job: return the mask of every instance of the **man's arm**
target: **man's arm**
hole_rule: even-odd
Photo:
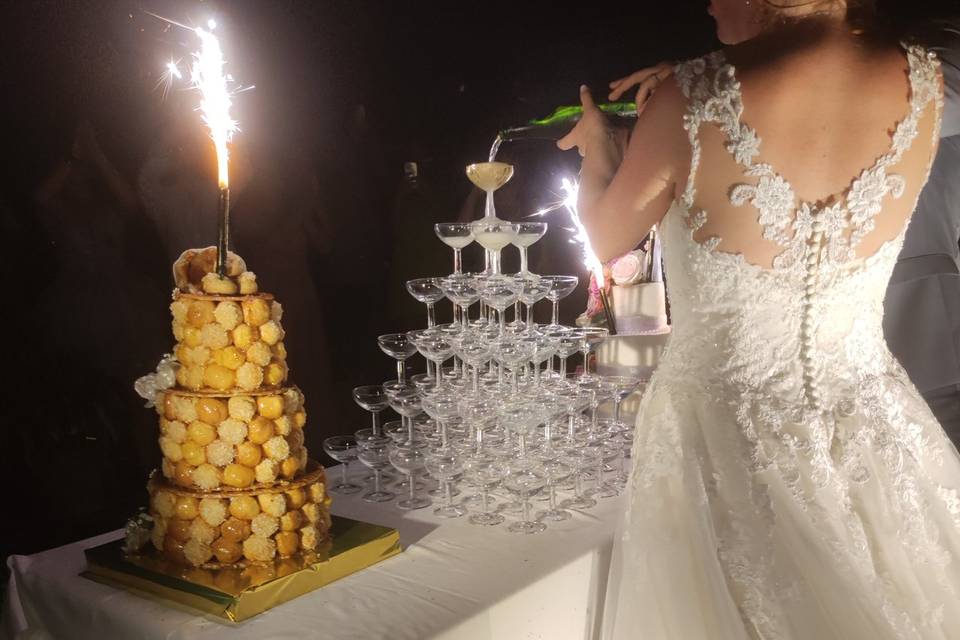
[[[960,135],[960,15],[949,19],[937,20],[924,26],[917,35],[921,43],[940,57],[944,81],[944,95],[945,101],[941,133],[942,138]]]

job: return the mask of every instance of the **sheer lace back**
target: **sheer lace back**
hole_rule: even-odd
[[[768,163],[759,162],[761,140],[756,130],[742,121],[743,99],[734,69],[719,52],[677,66],[676,78],[690,105],[683,121],[692,147],[690,174],[684,192],[664,219],[665,259],[674,323],[674,336],[664,375],[711,375],[722,387],[737,386],[741,394],[750,390],[819,412],[858,395],[857,389],[867,378],[896,369],[882,336],[882,301],[910,215],[926,177],[918,173],[932,164],[932,143],[910,151],[923,123],[936,141],[942,102],[937,59],[918,47],[908,47],[910,107],[893,132],[891,146],[870,167],[859,172],[842,194],[817,203],[799,200],[792,185]],[[742,251],[726,251],[721,236],[697,237],[711,213],[697,205],[713,196],[723,228],[755,237]],[[883,218],[882,232],[890,234],[867,256],[858,256],[856,250],[875,228],[878,217]],[[710,195],[697,196],[698,170],[715,183]],[[760,244],[776,249],[765,265],[750,252]],[[911,152],[910,182],[896,172],[899,161]],[[914,202],[899,201],[907,192],[914,196]],[[723,144],[723,152],[703,144]],[[704,367],[706,353],[710,353],[710,367]]]
[[[837,265],[857,260],[857,246],[875,229],[875,219],[883,208],[885,198],[900,199],[907,185],[904,177],[892,171],[910,148],[918,134],[921,119],[931,102],[936,103],[939,90],[936,60],[917,47],[908,47],[910,96],[908,113],[895,127],[889,149],[853,179],[843,193],[814,202],[800,201],[793,186],[769,163],[759,162],[761,139],[757,131],[742,121],[744,107],[740,84],[733,67],[720,52],[680,65],[676,72],[681,88],[690,101],[685,123],[693,150],[693,160],[682,202],[690,215],[687,221],[696,236],[707,222],[708,210],[697,206],[697,178],[703,148],[702,129],[705,124],[714,125],[723,137],[723,145],[742,173],[743,182],[731,185],[727,193],[728,202],[736,208],[752,207],[758,215],[758,237],[775,244],[779,253],[771,260],[754,259],[750,251],[741,251],[747,261],[772,269],[802,271],[804,260]],[[699,239],[709,250],[716,250],[724,239],[717,235]],[[895,227],[904,228],[908,214],[901,214]],[[895,233],[885,241],[896,242],[899,235]]]

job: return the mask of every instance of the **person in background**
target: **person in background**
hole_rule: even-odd
[[[930,179],[921,194],[888,288],[885,301],[884,332],[891,351],[898,359],[955,445],[960,443],[960,14],[956,18],[930,23],[917,33],[917,39],[939,55],[944,81],[944,107],[939,148],[931,169]]]

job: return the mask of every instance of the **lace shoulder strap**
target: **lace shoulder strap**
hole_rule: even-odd
[[[743,109],[738,82],[722,51],[716,51],[708,55],[678,64],[675,68],[674,74],[682,92],[688,100],[688,109],[682,121],[691,145],[691,158],[690,171],[681,201],[688,216],[693,205],[696,193],[695,186],[701,155],[699,131],[703,122],[716,122],[728,139],[727,149],[739,157],[746,155],[750,159],[759,152],[755,145],[753,149],[735,146],[732,141],[739,137],[740,119]],[[698,228],[704,221],[693,220],[693,227]]]

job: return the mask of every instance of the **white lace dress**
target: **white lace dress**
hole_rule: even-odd
[[[709,640],[859,640],[960,638],[960,457],[885,344],[881,326],[883,296],[902,243],[903,232],[865,260],[855,257],[855,246],[872,228],[885,196],[901,197],[904,178],[887,173],[914,141],[924,109],[941,107],[937,60],[919,48],[910,48],[911,111],[895,130],[891,150],[854,180],[841,201],[826,207],[798,202],[791,186],[767,164],[753,164],[761,142],[756,132],[741,122],[742,99],[733,68],[718,53],[677,66],[676,77],[690,104],[685,123],[693,150],[689,187],[663,219],[664,256],[674,325],[670,345],[646,392],[638,419],[628,510],[616,543],[603,620],[604,638]],[[764,237],[784,247],[770,269],[751,264],[739,255],[717,251],[718,238],[699,243],[693,238],[708,213],[693,210],[695,177],[700,163],[700,126],[708,121],[718,127],[749,182],[730,189],[731,204],[758,214]]]

